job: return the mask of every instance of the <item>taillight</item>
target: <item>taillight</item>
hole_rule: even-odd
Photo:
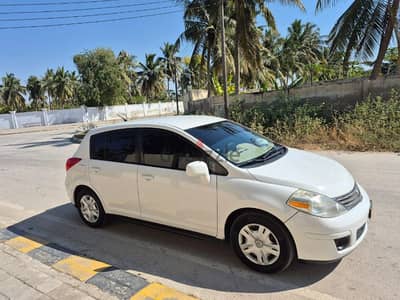
[[[73,158],[69,158],[66,162],[66,171],[67,171],[75,165],[81,161],[81,158],[71,157]]]

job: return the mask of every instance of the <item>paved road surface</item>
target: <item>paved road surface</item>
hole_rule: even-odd
[[[119,267],[162,282],[205,299],[244,299],[250,296],[255,299],[341,299],[398,299],[400,295],[399,283],[400,277],[400,156],[392,153],[360,153],[326,152],[320,153],[333,158],[344,164],[367,190],[374,202],[374,213],[367,238],[357,250],[339,263],[323,265],[297,263],[285,272],[277,275],[265,275],[256,273],[243,266],[225,243],[211,238],[170,230],[116,217],[105,229],[91,229],[81,223],[73,206],[68,203],[63,185],[65,159],[72,155],[77,146],[69,141],[72,132],[41,132],[4,136],[0,136],[0,227],[13,226],[10,228],[28,230],[32,235],[51,241]]]

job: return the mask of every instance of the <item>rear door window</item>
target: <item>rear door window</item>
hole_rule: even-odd
[[[91,140],[91,159],[96,159],[124,163],[137,163],[139,162],[137,142],[137,129],[124,129],[122,130],[117,130],[99,134],[92,137]]]
[[[166,131],[155,129],[143,129],[141,133],[142,147],[142,163],[149,166],[168,168],[173,168],[175,163],[175,155],[176,151],[175,146],[174,137]]]
[[[90,157],[91,159],[100,160],[104,160],[105,149],[106,145],[106,134],[102,133],[91,136],[90,143]]]

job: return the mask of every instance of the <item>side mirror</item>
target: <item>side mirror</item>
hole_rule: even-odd
[[[186,172],[187,176],[192,177],[197,177],[201,179],[204,183],[209,183],[210,181],[210,176],[208,167],[206,163],[202,161],[195,161],[188,164],[187,164],[186,168]]]

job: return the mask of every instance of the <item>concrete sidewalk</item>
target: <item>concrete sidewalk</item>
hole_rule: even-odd
[[[96,299],[118,299],[111,295],[102,291],[95,286],[83,283],[76,279],[68,275],[58,272],[50,267],[43,264],[3,243],[0,243],[0,299],[17,299],[21,300],[26,299],[32,300],[39,299],[83,299],[87,300]]]
[[[112,299],[149,300],[156,299],[197,300],[193,297],[169,287],[156,282],[151,282],[139,276],[134,275],[103,262],[73,254],[71,250],[65,249],[53,244],[31,239],[3,228],[0,232],[0,299],[27,299],[31,300],[40,299],[83,299],[87,300],[96,299]]]

